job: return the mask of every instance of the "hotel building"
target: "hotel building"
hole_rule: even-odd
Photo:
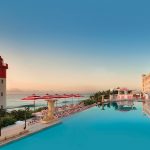
[[[142,89],[143,93],[145,93],[150,94],[150,74],[146,74],[148,75],[143,74],[142,77]]]
[[[132,100],[133,98],[133,92],[132,94],[133,91],[126,88],[121,88],[117,87],[119,88],[113,89],[113,91],[115,94],[110,95],[110,100]]]

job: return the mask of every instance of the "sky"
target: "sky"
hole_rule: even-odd
[[[69,91],[88,92],[95,91],[117,87],[126,87],[134,89],[141,89],[141,74],[150,72],[150,61],[149,57],[150,53],[150,8],[149,10],[150,0],[71,0],[12,0],[0,0],[0,54],[9,65],[7,83],[8,90],[39,90],[62,91]]]

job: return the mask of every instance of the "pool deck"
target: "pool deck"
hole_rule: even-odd
[[[15,125],[2,129],[2,136],[0,138],[0,147],[6,145],[6,144],[14,142],[29,135],[31,135],[41,131],[42,130],[49,128],[62,123],[60,119],[56,120],[50,123],[46,124],[44,124],[41,122],[36,123],[30,126],[29,127],[28,125],[26,130],[22,129],[24,128],[24,125],[20,125],[20,126]],[[85,109],[82,109],[82,110],[72,114],[70,114],[70,116],[77,113],[81,112],[97,105],[98,104],[92,104],[94,105],[90,105],[83,108]]]
[[[33,125],[29,127],[25,130],[24,131],[23,126],[20,126],[20,128],[15,126],[15,125],[11,127],[10,126],[11,130],[8,129],[10,128],[7,128],[3,131],[1,132],[3,133],[5,132],[4,136],[5,134],[5,136],[0,137],[0,147],[12,142],[14,142],[29,135],[31,135],[35,133],[40,132],[40,131],[53,126],[57,125],[61,123],[61,120],[57,120],[50,123],[46,124],[44,124],[40,122]]]

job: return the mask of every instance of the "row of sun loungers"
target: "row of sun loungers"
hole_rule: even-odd
[[[56,107],[55,110],[55,117],[60,118],[68,116],[71,114],[75,113],[79,111],[83,111],[81,110],[85,107],[83,103],[79,104],[72,105],[74,104],[69,105],[65,105],[60,107]],[[41,112],[43,116],[47,115],[48,111],[47,109],[45,110],[44,110]]]
[[[85,106],[84,103],[80,103],[78,104],[65,105],[58,107],[56,107],[55,110],[55,115],[54,113],[55,118],[61,118],[69,116],[78,112],[80,112],[94,106],[96,106],[96,104],[91,105],[89,106]],[[48,113],[48,109],[44,109],[46,110],[41,110],[43,111],[37,113],[40,115],[36,118],[38,119],[33,119],[28,122],[28,126],[35,125],[33,124],[39,123],[39,121],[43,119],[45,115],[46,116]]]
[[[60,111],[56,111],[55,116],[55,117],[60,118],[66,117],[78,112],[80,112],[89,108],[90,107],[92,106],[84,106],[84,104],[77,104],[73,106],[68,107],[70,106],[65,107]]]
[[[37,123],[39,123],[40,120],[36,119],[32,119],[30,122],[29,120],[27,125],[29,126],[33,125]]]

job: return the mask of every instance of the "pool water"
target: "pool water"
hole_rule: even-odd
[[[112,150],[110,149],[117,150],[134,150],[134,149],[138,150],[145,149],[149,147],[150,135],[150,119],[147,114],[143,113],[143,103],[136,102],[132,107],[118,104],[113,102],[113,105],[107,105],[103,107],[102,106],[98,107],[94,107],[90,109],[67,118],[63,119],[63,123],[53,127],[49,128],[38,133],[7,145],[0,148],[2,150],[88,150],[97,149]]]

